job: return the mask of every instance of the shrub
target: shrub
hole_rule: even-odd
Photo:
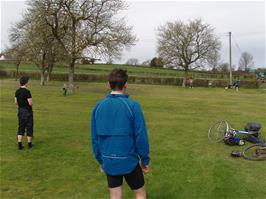
[[[162,68],[164,64],[163,63],[162,59],[160,58],[155,57],[151,60],[150,65],[151,67],[155,67]]]

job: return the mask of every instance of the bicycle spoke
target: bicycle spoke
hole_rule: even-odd
[[[208,133],[208,137],[211,142],[218,142],[222,140],[227,130],[227,126],[225,121],[219,121],[214,124],[213,125],[209,130]]]

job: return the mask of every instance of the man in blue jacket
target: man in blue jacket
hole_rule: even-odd
[[[108,79],[110,87],[112,91],[106,98],[98,102],[94,108],[91,117],[91,140],[95,157],[106,174],[111,199],[122,199],[122,189],[123,177],[134,192],[136,199],[146,199],[146,193],[144,187],[144,178],[143,173],[149,172],[149,147],[147,131],[143,114],[140,105],[135,101],[129,98],[124,92],[127,87],[128,76],[126,70],[114,69],[110,74]]]

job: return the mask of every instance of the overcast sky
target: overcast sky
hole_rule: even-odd
[[[228,62],[229,58],[228,41],[228,32],[232,31],[232,56],[234,65],[238,65],[241,52],[250,52],[253,56],[256,67],[266,67],[265,60],[265,1],[238,1],[234,2],[226,1],[146,1],[128,1],[129,6],[127,11],[123,13],[126,17],[129,25],[134,26],[134,32],[137,36],[138,40],[137,44],[128,51],[125,51],[121,60],[116,62],[125,63],[127,59],[132,57],[136,58],[141,62],[157,56],[156,49],[156,36],[158,26],[165,24],[168,21],[172,22],[176,20],[181,20],[186,22],[190,19],[198,18],[202,18],[204,22],[211,24],[215,29],[216,34],[219,36],[222,42],[221,58],[223,62]],[[8,34],[10,26],[21,18],[21,15],[26,8],[25,1],[1,1],[1,50],[8,46]]]

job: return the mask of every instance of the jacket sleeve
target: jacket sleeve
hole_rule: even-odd
[[[91,115],[91,141],[93,149],[93,152],[96,159],[99,163],[101,166],[102,164],[102,159],[99,147],[98,140],[96,125],[95,114],[95,112],[97,108],[97,106],[96,106],[93,111]]]
[[[149,144],[148,139],[147,130],[143,113],[139,104],[136,103],[134,106],[133,117],[134,115],[134,125],[135,141],[138,155],[140,156],[141,162],[144,165],[148,165],[150,160],[149,155]]]

